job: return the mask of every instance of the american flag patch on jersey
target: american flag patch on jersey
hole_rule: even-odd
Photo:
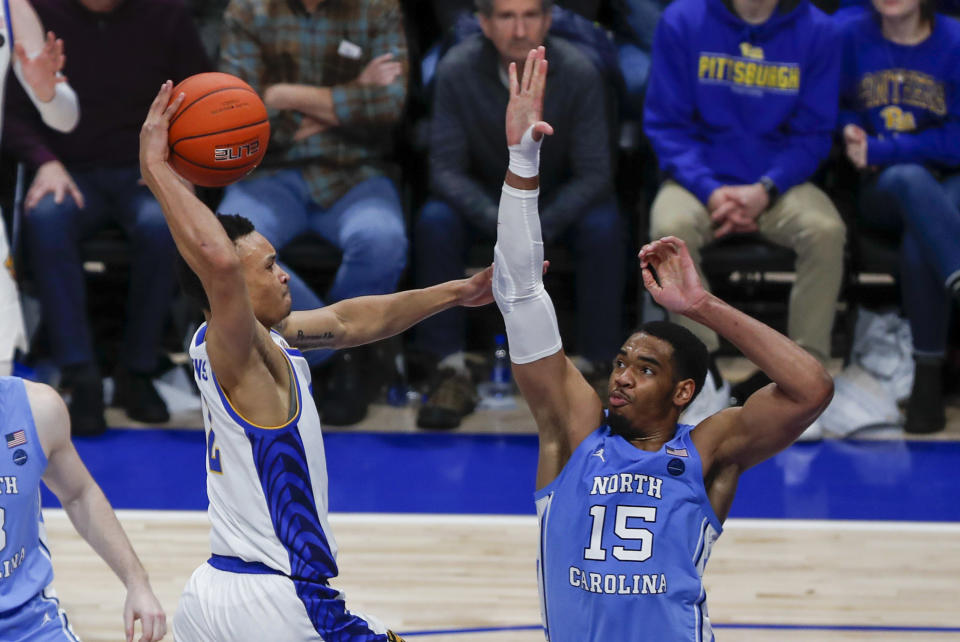
[[[686,448],[676,449],[668,447],[665,450],[668,455],[676,456],[681,457],[688,457],[688,453]]]
[[[26,443],[26,436],[24,430],[19,430],[12,433],[6,434],[6,443],[8,448],[12,448]]]

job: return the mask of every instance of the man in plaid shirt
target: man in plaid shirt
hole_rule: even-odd
[[[219,70],[242,78],[261,94],[270,114],[271,141],[262,166],[250,178],[227,187],[220,212],[243,214],[279,250],[303,233],[313,232],[342,249],[343,259],[327,297],[328,302],[359,296],[393,292],[406,262],[407,244],[402,209],[396,188],[384,171],[394,125],[399,121],[405,100],[408,60],[401,11],[397,0],[232,0],[226,10],[220,53]],[[361,420],[367,410],[363,390],[349,389],[318,399],[326,423],[347,424]],[[325,304],[301,278],[289,271],[293,310],[312,309]],[[357,355],[344,354],[334,366],[330,381],[344,381],[342,368],[357,362]],[[310,361],[317,366],[327,355],[321,354]]]

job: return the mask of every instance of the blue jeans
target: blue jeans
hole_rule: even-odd
[[[65,196],[60,204],[55,203],[52,195],[45,196],[35,208],[26,212],[24,226],[25,241],[47,328],[54,360],[60,367],[94,363],[93,340],[86,313],[86,290],[79,245],[112,220],[122,226],[130,243],[130,288],[126,304],[126,323],[119,362],[131,371],[142,373],[152,372],[156,367],[164,327],[175,290],[174,256],[175,246],[158,203],[146,187],[138,184],[140,173],[137,167],[103,168],[70,172],[85,200],[85,209],[78,208],[70,196]]]
[[[874,182],[863,189],[860,201],[861,218],[865,226],[902,236],[901,249],[901,289],[904,308],[911,325],[915,352],[920,355],[942,356],[946,349],[950,303],[945,283],[960,272],[960,173],[940,180],[924,167],[916,164],[900,164],[883,169]]]
[[[621,321],[625,255],[623,222],[612,199],[592,206],[561,235],[560,241],[572,249],[576,264],[577,330],[577,353],[592,361],[611,360],[622,342]],[[430,199],[424,206],[416,223],[414,252],[416,286],[424,287],[464,276],[466,256],[469,249],[478,238],[493,240],[471,225],[445,202]],[[418,325],[415,332],[415,345],[441,359],[464,349],[465,313],[463,308],[454,308],[428,318]]]
[[[239,214],[251,220],[256,228],[278,251],[304,233],[313,232],[341,249],[343,258],[326,299],[328,303],[359,296],[394,292],[406,264],[407,242],[401,203],[392,182],[387,177],[376,177],[356,185],[327,210],[314,202],[300,170],[288,169],[268,175],[245,180],[228,186],[218,211],[227,214]],[[290,276],[289,286],[294,310],[322,308],[325,302],[296,274],[283,265]],[[329,351],[311,351],[307,361],[316,366],[330,355]]]

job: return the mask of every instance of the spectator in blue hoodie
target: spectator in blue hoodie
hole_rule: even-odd
[[[652,205],[650,237],[676,236],[685,241],[699,270],[701,248],[715,239],[732,234],[756,232],[775,243],[791,248],[797,253],[796,278],[790,298],[788,335],[822,362],[830,356],[830,338],[841,281],[845,227],[830,198],[808,181],[829,152],[837,115],[840,49],[830,18],[804,0],[676,0],[664,12],[655,36],[652,69],[645,107],[645,128],[666,179]],[[723,406],[728,395],[714,367],[700,396]],[[675,321],[691,329],[713,353],[719,346],[717,334],[676,314]],[[703,412],[715,412],[717,407],[704,407]]]
[[[937,432],[945,427],[941,372],[947,343],[951,298],[960,302],[960,23],[934,13],[933,0],[875,0],[873,11],[843,25],[842,38],[844,47],[840,119],[846,152],[853,165],[865,175],[860,197],[860,224],[901,238],[901,275],[903,304],[911,325],[914,346],[915,378],[906,413],[906,431],[912,433]]]

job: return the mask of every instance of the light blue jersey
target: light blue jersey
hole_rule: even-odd
[[[0,377],[0,431],[4,437],[0,459],[0,612],[11,610],[25,604],[53,581],[53,571],[48,550],[41,538],[43,531],[40,507],[40,479],[48,463],[38,437],[23,381],[13,377]]]
[[[581,443],[556,479],[535,494],[540,525],[541,543],[538,563],[542,616],[549,642],[620,642],[646,640],[661,642],[708,642],[713,640],[702,576],[712,546],[723,529],[706,496],[700,457],[690,437],[692,426],[678,425],[675,436],[657,452],[641,451],[603,425]]]
[[[0,432],[3,436],[0,455],[0,640],[29,640],[33,642],[60,642],[77,640],[52,588],[53,571],[40,508],[40,481],[48,463],[36,429],[23,380],[15,377],[0,377]]]

